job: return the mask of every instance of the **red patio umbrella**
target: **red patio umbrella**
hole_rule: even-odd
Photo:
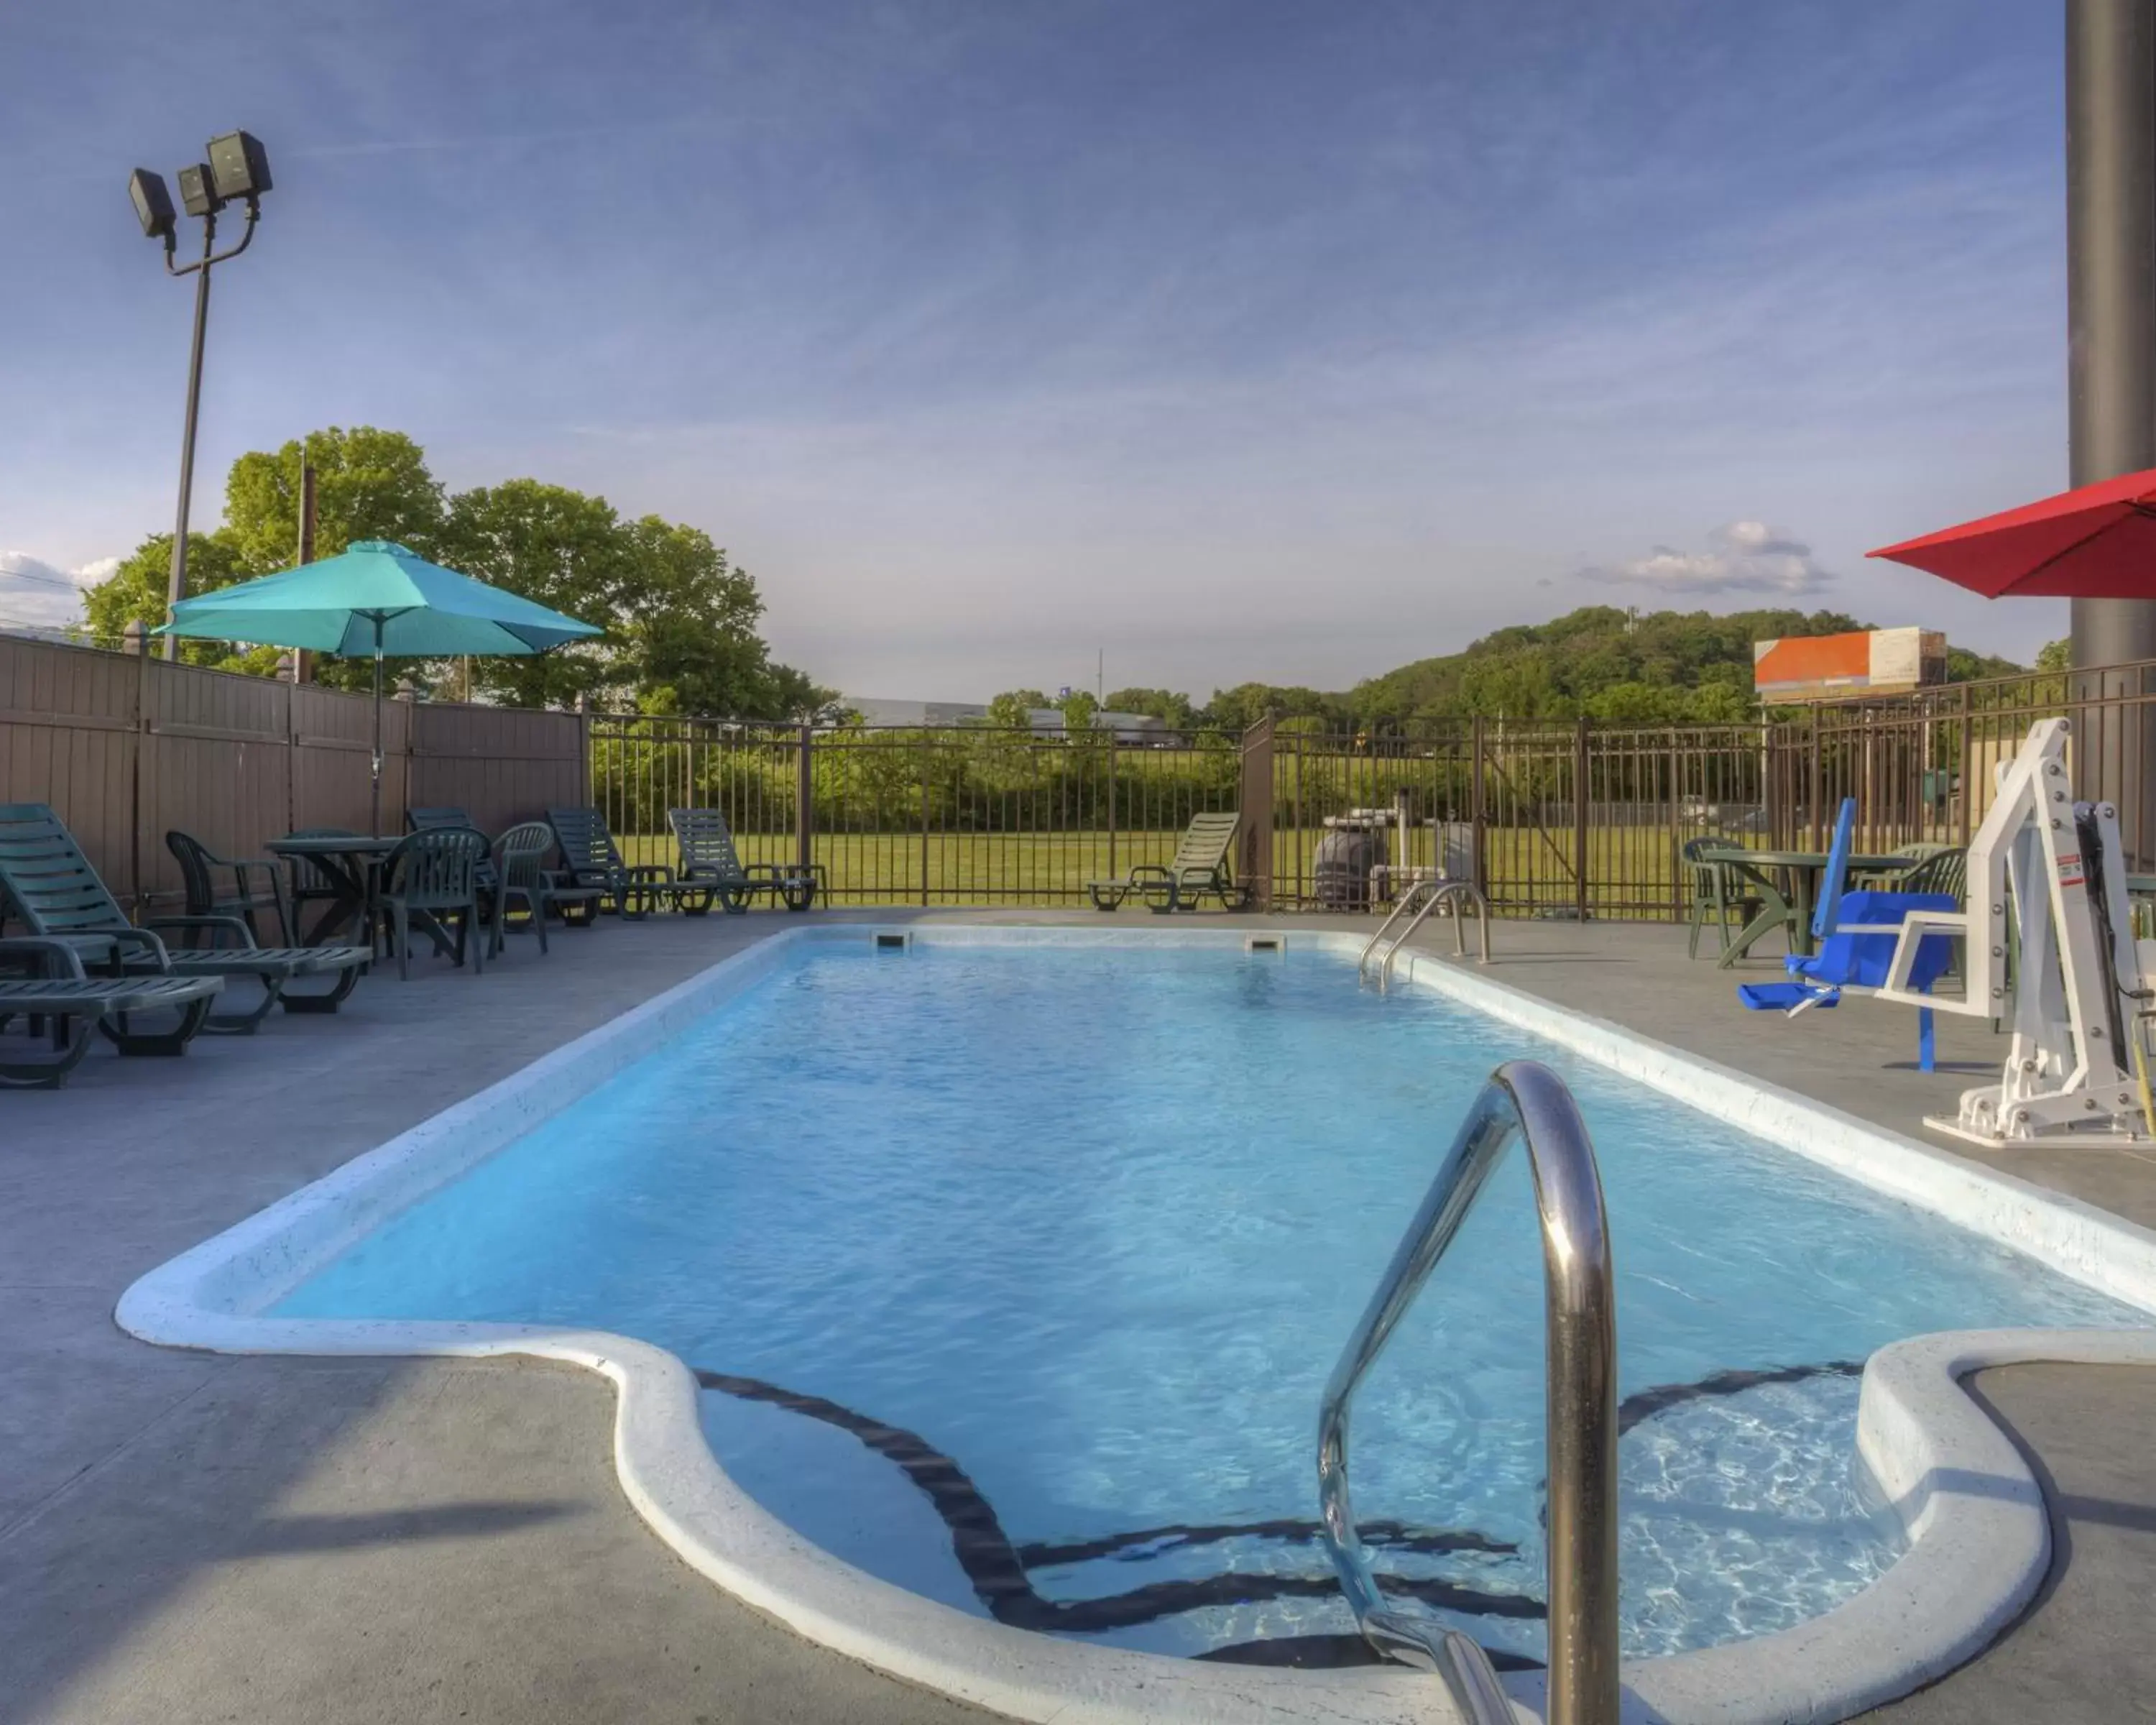
[[[1925,570],[1987,597],[2018,596],[2100,598],[2156,598],[2156,469],[2098,481],[2028,505],[1866,553]]]

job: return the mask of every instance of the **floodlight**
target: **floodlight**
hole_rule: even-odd
[[[239,131],[212,139],[208,146],[208,165],[218,195],[228,202],[257,197],[273,188],[265,151],[260,141],[247,131]]]
[[[145,235],[170,241],[175,232],[176,214],[169,192],[163,177],[154,172],[138,168],[130,176],[129,192]]]
[[[188,215],[199,217],[213,215],[223,207],[223,200],[217,191],[209,167],[204,163],[182,168],[177,176],[182,207]]]

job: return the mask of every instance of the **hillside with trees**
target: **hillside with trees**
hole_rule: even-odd
[[[1754,641],[1769,638],[1826,634],[1873,627],[1845,613],[1765,609],[1716,615],[1703,612],[1637,613],[1614,607],[1584,607],[1546,624],[1507,627],[1477,639],[1460,652],[1414,661],[1337,693],[1252,683],[1217,691],[1202,707],[1173,691],[1135,688],[1112,691],[1105,703],[1112,709],[1152,713],[1177,726],[1240,730],[1270,710],[1286,720],[1317,721],[1340,728],[1376,732],[1419,720],[1476,716],[1564,720],[1583,716],[1607,722],[1707,723],[1746,720],[1755,712],[1752,687]],[[1948,680],[1957,682],[2013,675],[2024,668],[2007,660],[1949,648]]]

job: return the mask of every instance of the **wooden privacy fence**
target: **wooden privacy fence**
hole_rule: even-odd
[[[139,908],[177,898],[182,884],[163,836],[172,827],[190,832],[221,855],[259,855],[264,840],[307,826],[364,831],[369,824],[372,698],[321,687],[218,672],[146,658],[0,636],[0,802],[44,802],[54,807],[121,901]],[[400,830],[408,803],[461,803],[489,832],[538,814],[547,803],[588,802],[587,748],[579,715],[391,701],[383,703],[382,825]]]
[[[1681,847],[1691,838],[1821,850],[1843,796],[1858,799],[1860,846],[1876,852],[1920,839],[1963,845],[1987,806],[1994,773],[2035,719],[2064,712],[2075,720],[2076,777],[2092,797],[2156,770],[2156,665],[1957,685],[1895,701],[1816,705],[1739,724],[1671,726],[1468,718],[1348,736],[1293,720],[1139,742],[1104,731],[1071,735],[986,727],[826,727],[391,702],[385,711],[384,826],[400,827],[407,804],[458,803],[490,834],[559,803],[597,803],[632,861],[673,861],[669,809],[722,809],[747,860],[815,865],[838,905],[1084,904],[1086,882],[1168,860],[1194,814],[1241,811],[1236,873],[1275,909],[1361,907],[1371,862],[1473,874],[1501,916],[1677,919],[1688,902]],[[81,649],[0,638],[0,800],[54,803],[121,897],[144,905],[178,889],[162,834],[182,826],[223,854],[258,854],[263,840],[297,827],[367,825],[368,699]],[[2156,796],[2127,840],[2130,864],[2156,868]],[[1378,811],[1384,824],[1356,834],[1357,811]]]

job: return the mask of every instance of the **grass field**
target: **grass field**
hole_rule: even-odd
[[[1113,877],[1137,862],[1163,864],[1173,855],[1179,833],[1166,830],[1107,833],[1008,834],[892,832],[815,834],[813,856],[824,870],[832,901],[839,905],[1082,904],[1087,881]],[[1589,909],[1601,916],[1673,916],[1679,908],[1673,836],[1666,827],[1594,828],[1589,834]],[[1571,834],[1514,828],[1490,829],[1486,835],[1486,868],[1498,915],[1562,910],[1576,904]],[[1315,896],[1316,855],[1322,829],[1274,834],[1275,898],[1282,906]],[[736,843],[745,862],[792,863],[796,855],[793,834],[739,833]],[[630,863],[672,863],[677,859],[670,834],[620,834],[618,842]]]

